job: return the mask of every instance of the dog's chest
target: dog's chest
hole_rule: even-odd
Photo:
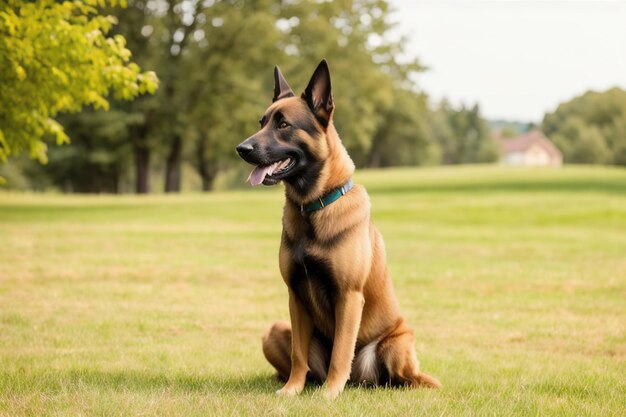
[[[291,252],[291,258],[292,264],[290,270],[289,284],[292,289],[312,319],[314,326],[332,340],[335,319],[334,308],[337,291],[337,285],[330,262],[325,258],[313,255],[307,250],[313,243],[310,239],[303,235],[293,241]]]

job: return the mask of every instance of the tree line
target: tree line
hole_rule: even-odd
[[[445,103],[434,107],[414,82],[414,75],[425,70],[417,59],[399,59],[405,52],[405,39],[388,36],[393,27],[387,0],[368,0],[323,2],[262,0],[195,1],[191,0],[149,1],[129,0],[125,8],[115,4],[100,12],[115,21],[110,34],[114,39],[125,39],[125,47],[132,52],[132,60],[142,68],[156,72],[160,86],[153,95],[142,95],[131,101],[110,100],[109,110],[87,108],[79,113],[60,115],[58,119],[72,143],[48,149],[48,163],[40,166],[23,159],[16,161],[7,176],[34,188],[56,187],[67,191],[90,192],[180,192],[184,175],[198,177],[201,190],[212,190],[217,174],[241,164],[234,160],[234,146],[257,129],[257,120],[271,99],[273,65],[279,64],[293,86],[303,88],[307,76],[321,58],[326,58],[331,65],[337,109],[335,125],[357,165],[363,167],[492,161],[497,155],[490,147],[487,128],[477,106],[456,109]]]
[[[478,106],[453,106],[446,102],[433,103],[415,81],[420,72],[426,71],[417,58],[406,58],[406,39],[393,35],[390,6],[386,0],[340,0],[329,2],[266,0],[129,0],[56,2],[49,0],[33,3],[10,0],[0,6],[0,71],[4,84],[0,94],[0,158],[12,157],[10,164],[0,165],[0,177],[5,177],[10,187],[44,190],[51,188],[77,192],[179,192],[185,184],[208,192],[221,174],[245,169],[234,153],[235,145],[258,129],[257,120],[272,99],[272,68],[278,63],[294,89],[303,88],[311,71],[322,57],[330,62],[336,106],[335,124],[343,141],[358,167],[493,162],[500,154]],[[589,94],[562,105],[546,117],[541,127],[564,153],[566,162],[626,164],[623,90],[616,89],[605,94]],[[22,105],[23,114],[34,115],[45,127],[32,130],[22,115],[13,114]],[[10,148],[2,138],[19,132],[24,137]],[[22,53],[38,42],[44,42],[30,61]],[[30,98],[39,97],[44,114],[33,113]],[[64,21],[77,30],[63,45],[67,25],[58,24]],[[47,149],[46,143],[66,143]],[[19,159],[20,149],[28,153]],[[48,161],[43,165],[30,160]]]

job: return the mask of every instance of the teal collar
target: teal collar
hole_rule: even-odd
[[[324,196],[317,199],[310,203],[300,206],[302,212],[311,212],[319,210],[334,202],[344,195],[353,188],[354,184],[352,179],[349,179],[347,183],[340,187],[333,190],[329,193]]]

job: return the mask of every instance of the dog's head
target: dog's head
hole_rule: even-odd
[[[274,71],[275,84],[273,101],[260,120],[261,129],[237,146],[236,150],[245,161],[256,166],[250,174],[249,178],[251,185],[273,185],[282,180],[299,188],[303,188],[316,182],[325,160],[329,155],[329,147],[326,138],[326,133],[332,121],[334,107],[331,89],[330,72],[326,61],[322,59],[302,95],[298,97],[294,94],[277,66]]]

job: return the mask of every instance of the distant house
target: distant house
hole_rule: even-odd
[[[554,145],[550,140],[545,137],[543,133],[538,130],[534,130],[511,139],[499,139],[501,150],[501,163],[513,166],[553,166],[557,167],[562,165],[562,154]]]

